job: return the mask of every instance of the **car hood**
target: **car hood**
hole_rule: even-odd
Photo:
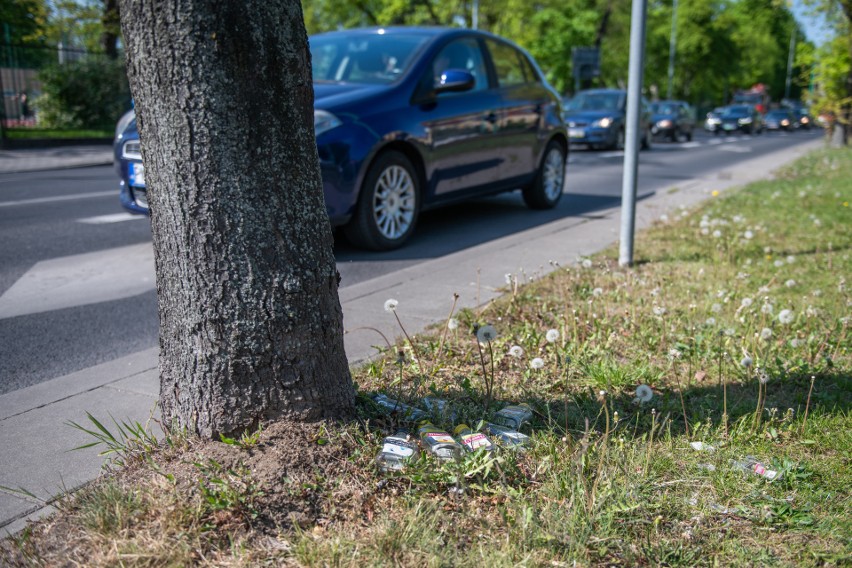
[[[564,113],[564,118],[567,122],[571,120],[578,121],[584,121],[593,122],[593,121],[608,117],[613,118],[623,116],[619,111],[595,111],[573,110],[569,110]]]
[[[316,82],[313,84],[314,90],[314,104],[315,108],[326,110],[341,104],[346,104],[351,103],[387,90],[393,87],[386,85],[343,83]]]
[[[656,122],[663,120],[675,120],[676,116],[672,114],[654,114],[652,115],[652,119],[655,123]]]

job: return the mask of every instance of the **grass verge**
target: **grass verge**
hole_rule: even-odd
[[[852,151],[817,151],[783,170],[776,178],[715,197],[695,210],[674,211],[637,239],[637,267],[619,268],[615,248],[532,282],[510,285],[504,298],[477,311],[463,311],[436,328],[354,371],[359,388],[359,420],[351,423],[272,424],[238,439],[207,443],[172,434],[160,450],[139,452],[132,444],[123,470],[62,501],[59,514],[2,543],[2,559],[11,565],[118,565],[495,566],[726,565],[837,566],[852,563],[852,522],[849,515],[852,472],[850,336]],[[424,456],[393,475],[376,472],[373,461],[383,437],[400,426],[398,417],[385,415],[367,396],[377,390],[415,404],[428,394],[450,400],[456,413],[451,423],[476,424],[506,402],[528,402],[535,411],[528,450],[470,454],[444,465]],[[481,345],[474,332],[492,325],[496,336],[480,333]],[[404,325],[405,305],[398,305],[395,314]],[[769,480],[753,462],[776,474]]]

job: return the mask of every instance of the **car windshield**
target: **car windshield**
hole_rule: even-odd
[[[673,115],[677,114],[679,110],[679,106],[674,104],[670,104],[657,102],[658,103],[652,103],[651,106],[652,111],[656,114]]]
[[[732,117],[744,117],[750,115],[748,107],[729,107],[723,111],[722,115]]]
[[[382,84],[392,83],[406,72],[414,60],[417,53],[430,37],[428,35],[408,34],[361,34],[334,33],[310,38],[310,47],[312,60],[313,82],[344,82]]]
[[[767,118],[788,118],[788,113],[785,111],[772,111],[767,114]]]
[[[567,110],[584,111],[620,111],[623,107],[624,95],[620,93],[583,93],[579,93],[568,102]]]

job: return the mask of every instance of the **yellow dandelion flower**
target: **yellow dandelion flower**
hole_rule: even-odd
[[[720,192],[717,190],[713,190],[712,192],[712,196],[714,197],[718,196]]]

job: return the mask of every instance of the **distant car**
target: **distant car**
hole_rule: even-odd
[[[760,134],[763,130],[763,119],[759,112],[751,105],[732,105],[724,108],[719,116],[720,124],[719,128],[715,131],[716,135],[720,132],[727,134],[739,131],[748,134]]]
[[[579,92],[567,102],[564,116],[571,144],[585,144],[592,148],[623,149],[625,141],[627,92],[623,90],[609,89],[593,89]],[[642,149],[650,149],[652,136],[650,107],[643,97],[640,120]]]
[[[767,131],[791,131],[797,126],[797,120],[792,111],[785,108],[771,110],[765,115],[764,120],[765,127]]]
[[[340,225],[354,245],[381,251],[398,247],[412,236],[420,211],[468,198],[520,189],[527,205],[536,209],[553,208],[562,197],[568,146],[560,99],[530,55],[513,43],[492,34],[465,29],[395,27],[337,31],[310,37],[314,92],[314,125],[327,211],[332,225]],[[118,125],[115,143],[115,162],[120,179],[122,205],[133,212],[147,212],[146,186],[135,117],[127,114]]]
[[[815,124],[814,119],[810,116],[809,111],[803,107],[798,109],[793,112],[795,118],[797,122],[797,127],[804,130],[810,130]]]
[[[690,105],[683,101],[659,101],[650,104],[652,115],[652,134],[656,136],[666,138],[672,141],[677,141],[681,136],[688,141],[692,140],[695,123],[694,113]]]
[[[715,109],[707,113],[704,125],[705,130],[712,133],[718,133],[721,129],[721,115],[724,110],[724,107],[716,107]]]

